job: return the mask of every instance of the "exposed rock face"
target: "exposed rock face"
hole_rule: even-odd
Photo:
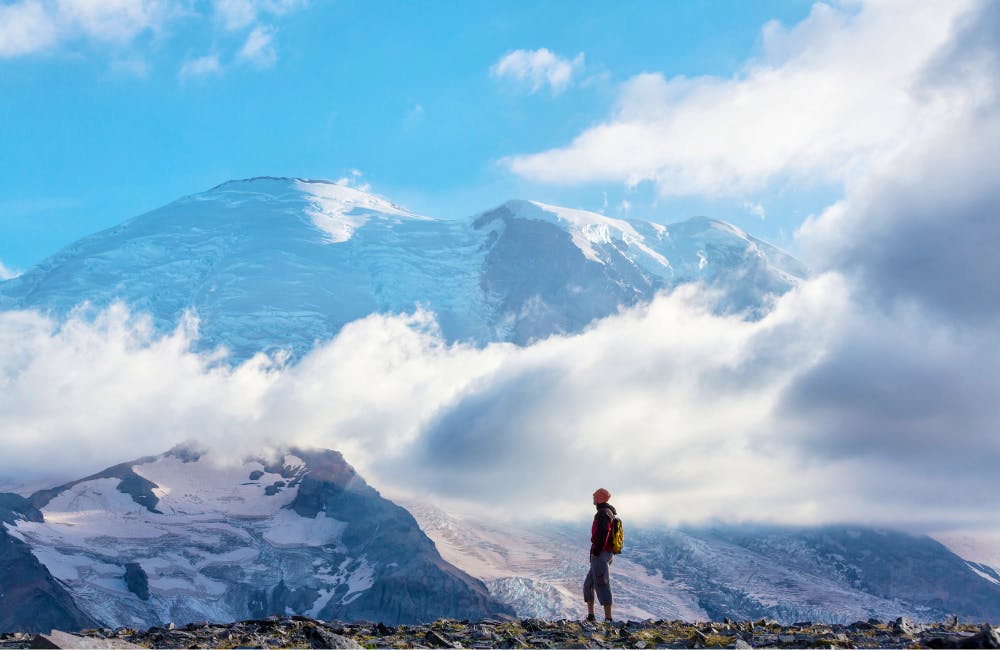
[[[300,484],[290,508],[303,517],[316,517],[320,512],[339,521],[357,522],[345,530],[342,542],[349,548],[364,549],[369,562],[381,568],[371,588],[349,603],[339,604],[334,600],[319,612],[319,617],[343,620],[379,620],[390,624],[416,620],[427,621],[442,617],[479,618],[495,612],[513,613],[491,597],[484,584],[444,561],[408,511],[385,499],[369,486],[344,462],[339,453],[330,451],[315,453],[298,451],[311,469]],[[445,589],[428,589],[433,585],[447,585]]]
[[[9,534],[6,527],[21,521],[42,522],[42,514],[25,499],[16,494],[0,493],[0,632],[19,631],[47,631],[54,628],[73,630],[95,625],[94,621],[83,613],[63,587],[53,577],[46,567],[37,560],[25,543]]]
[[[378,495],[336,451],[290,450],[273,459],[247,459],[241,463],[219,462],[194,450],[179,448],[165,454],[118,465],[95,475],[32,495],[40,511],[27,500],[14,501],[20,512],[2,532],[9,558],[0,570],[14,590],[48,588],[49,601],[0,600],[0,615],[10,629],[75,629],[96,622],[107,626],[184,624],[196,620],[228,621],[294,613],[321,618],[376,619],[391,623],[428,621],[443,616],[478,618],[508,609],[491,597],[484,584],[445,562],[408,512]],[[32,606],[52,613],[53,621],[34,623]]]

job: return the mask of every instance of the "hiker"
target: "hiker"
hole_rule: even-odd
[[[613,560],[612,533],[612,524],[617,513],[614,507],[608,503],[611,497],[610,491],[601,488],[593,493],[593,503],[597,509],[592,526],[590,554],[589,555],[590,569],[584,583],[584,598],[588,608],[587,621],[595,622],[594,607],[595,590],[598,599],[604,609],[605,623],[613,622],[611,609],[613,601],[610,585],[610,566]]]

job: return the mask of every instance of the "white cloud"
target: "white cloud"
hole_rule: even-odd
[[[59,41],[59,28],[40,1],[27,0],[23,2],[0,6],[0,57],[11,57],[34,53],[49,48]]]
[[[270,15],[274,17],[281,16],[304,7],[308,3],[304,0],[214,0],[214,11],[217,18],[222,24],[225,29],[235,31],[254,26],[262,15]]]
[[[57,0],[58,15],[69,24],[75,26],[85,35],[98,41],[111,42],[122,44],[128,43],[144,30],[157,28],[169,15],[169,7],[161,0],[103,0],[96,2],[89,0]]]
[[[790,29],[771,22],[762,29],[764,55],[749,62],[735,77],[666,78],[657,72],[637,75],[622,85],[614,112],[600,124],[586,129],[564,147],[533,154],[512,156],[504,161],[515,173],[535,181],[568,184],[615,181],[631,185],[652,180],[662,195],[737,194],[757,190],[785,178],[800,184],[837,183],[863,171],[925,128],[967,104],[970,88],[920,87],[917,82],[926,66],[953,34],[955,19],[969,10],[971,2],[919,3],[873,2],[832,7],[818,2],[807,19]]]
[[[8,267],[4,265],[2,261],[0,261],[0,281],[5,280],[11,279],[16,277],[21,274],[16,270]]]
[[[894,153],[873,164],[869,174],[849,183],[844,198],[804,224],[796,235],[817,266],[849,272],[879,304],[914,302],[958,323],[986,324],[1000,316],[1000,288],[995,281],[1000,274],[1000,258],[993,253],[1000,240],[1000,221],[995,216],[1000,197],[1000,178],[995,159],[1000,139],[1000,4],[987,2],[960,23],[958,33],[917,83],[920,92],[933,92],[934,87],[963,88],[968,100],[945,118],[927,124]]]
[[[414,128],[422,122],[425,118],[426,112],[422,104],[417,103],[408,110],[406,112],[403,119],[403,126],[408,129]]]
[[[198,19],[211,19],[212,13],[223,27],[222,43],[213,43],[212,48],[231,53],[234,58],[263,68],[272,67],[278,58],[274,43],[275,27],[262,23],[264,19],[275,19],[307,6],[305,0],[218,0],[210,10],[200,5],[162,0],[20,0],[0,6],[0,59],[46,53],[77,44],[94,45],[99,53],[109,55],[112,72],[141,76],[147,75],[149,66],[141,50],[142,34],[151,33],[159,36],[191,25]],[[215,72],[207,56],[197,61],[185,63],[186,77]]]
[[[241,60],[251,63],[259,67],[266,68],[271,67],[277,62],[277,53],[273,44],[273,30],[262,27],[256,27],[251,31],[237,56]]]
[[[349,187],[365,192],[371,191],[371,185],[363,180],[363,173],[358,169],[351,169],[348,174],[336,180],[335,183],[338,185]]]
[[[762,219],[765,219],[766,215],[766,210],[760,203],[756,203],[749,201],[743,201],[742,207],[749,213]]]
[[[222,67],[217,55],[206,55],[198,58],[185,61],[179,69],[179,77],[182,81],[193,78],[201,78],[218,75],[222,73]]]
[[[572,60],[561,57],[544,48],[536,50],[515,50],[502,57],[490,70],[492,76],[499,78],[507,78],[524,87],[529,88],[532,93],[536,92],[547,86],[556,94],[561,93],[569,87],[575,74],[584,67],[584,54],[580,53]]]
[[[76,40],[87,40],[124,47],[146,30],[158,30],[177,13],[171,5],[160,0],[103,0],[99,2],[88,0],[24,0],[0,7],[0,57],[14,57],[48,51],[65,42]]]

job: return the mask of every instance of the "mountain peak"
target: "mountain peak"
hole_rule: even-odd
[[[151,316],[158,330],[170,332],[191,308],[199,315],[199,349],[227,348],[236,362],[262,351],[290,350],[296,358],[335,335],[346,324],[374,313],[407,313],[420,306],[434,312],[444,338],[484,344],[497,340],[525,344],[558,333],[578,332],[590,322],[652,298],[661,290],[695,280],[723,290],[720,311],[760,310],[805,275],[801,263],[726,223],[702,218],[669,226],[525,200],[511,200],[470,221],[424,218],[364,188],[341,182],[279,177],[256,177],[223,183],[76,242],[18,278],[0,283],[0,309],[40,309],[61,317],[86,300],[96,310],[120,300]]]
[[[362,227],[373,217],[420,219],[429,219],[414,213],[371,191],[367,186],[357,187],[345,181],[334,182],[326,180],[263,176],[225,182],[204,193],[191,197],[197,200],[219,200],[225,203],[232,203],[254,198],[285,203],[289,209],[301,211],[309,217],[315,227],[324,232],[326,243],[339,243],[349,240],[357,229]]]
[[[677,222],[670,225],[671,230],[692,233],[713,230],[732,235],[744,240],[748,240],[753,238],[740,228],[728,222],[721,220],[701,215],[697,215],[689,218],[683,221]]]

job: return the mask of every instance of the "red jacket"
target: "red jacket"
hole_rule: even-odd
[[[617,513],[614,507],[608,503],[597,504],[597,512],[593,520],[591,538],[591,547],[590,551],[591,555],[599,555],[603,552],[612,552],[611,546],[612,542],[611,535],[613,518]]]

